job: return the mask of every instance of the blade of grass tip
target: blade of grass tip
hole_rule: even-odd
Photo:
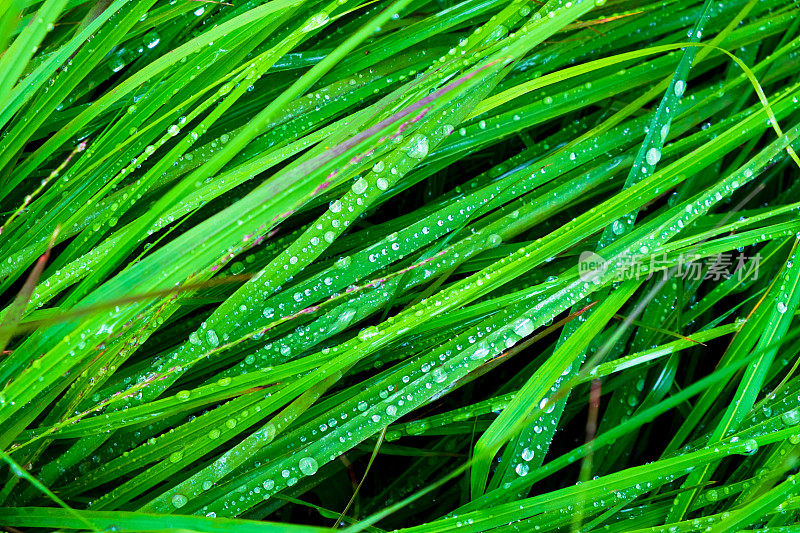
[[[85,518],[77,511],[68,505],[50,490],[18,464],[5,452],[0,449],[0,456],[9,466],[15,476],[25,479],[53,501],[78,520],[89,529],[96,533],[100,533],[100,529],[96,527],[93,523]]]
[[[358,495],[359,491],[365,480],[384,440],[388,426],[385,426],[379,435],[367,465],[365,471],[346,506],[334,523],[333,528],[338,527],[349,510]]]
[[[24,314],[31,296],[48,261],[53,244],[58,234],[58,227],[51,237],[50,242],[46,251],[38,260],[13,302],[6,311],[5,315],[0,323],[0,354],[4,351]]]
[[[470,481],[472,498],[478,497],[484,493],[489,473],[490,462],[499,451],[502,446],[518,433],[520,428],[533,420],[531,413],[541,402],[550,407],[556,401],[547,395],[563,374],[564,370],[574,363],[573,356],[576,350],[583,350],[608,322],[640,285],[640,281],[632,280],[610,294],[578,328],[575,334],[562,344],[548,361],[529,378],[514,398],[477,442],[475,456],[485,458],[474,465]]]
[[[586,443],[552,460],[528,476],[515,479],[508,490],[519,492],[550,475],[581,459],[590,449],[595,450],[614,444],[615,440],[642,425],[655,419],[664,413],[714,385],[728,379],[737,371],[750,361],[749,357],[736,362],[733,365],[716,370],[712,373],[659,403],[635,414],[633,418],[610,430],[597,436],[590,447]],[[497,489],[471,502],[458,511],[470,511],[500,502],[503,491]]]
[[[763,303],[768,306],[768,321],[756,344],[756,350],[773,344],[785,335],[800,304],[800,247],[796,238],[790,257],[769,293],[764,296]],[[763,353],[754,363],[746,369],[733,398],[709,438],[709,444],[720,442],[729,432],[738,428],[755,402],[762,387],[768,371],[771,366],[778,351],[777,347]],[[669,521],[677,521],[683,518],[696,495],[697,491],[689,491],[676,498],[669,515]],[[694,472],[687,478],[685,484],[696,484],[704,482],[715,470],[715,464],[708,464]]]
[[[25,196],[24,201],[16,211],[15,210],[2,226],[0,226],[0,235],[2,235],[3,230],[8,226],[28,207],[32,200],[38,196],[41,192],[53,179],[57,177],[60,173],[68,164],[75,155],[85,150],[88,143],[84,140],[72,151],[62,163],[47,176],[31,194]],[[49,244],[52,248],[53,243]]]
[[[746,204],[750,202],[760,189],[760,185],[753,191],[752,191],[732,209],[732,211],[726,214],[721,221],[717,222],[716,227],[722,226],[733,214],[742,210]],[[666,285],[668,279],[672,278],[675,271],[673,266],[670,274],[666,275],[654,285],[649,295],[650,299],[654,298],[658,292]],[[624,418],[615,416],[612,412],[613,419],[609,426],[613,427],[621,423]],[[636,394],[635,390],[630,390],[619,396],[625,396],[629,394]],[[709,238],[705,238],[694,246],[695,250],[704,242]],[[647,406],[643,403],[639,409],[643,409]],[[678,362],[673,359],[673,366]],[[631,321],[635,317],[628,317]],[[618,403],[623,400],[618,399]]]
[[[749,359],[744,359],[729,367],[717,370],[712,374],[688,387],[679,393],[637,415],[636,420],[638,424],[644,423],[645,419],[652,420],[662,413],[702,391],[708,386],[728,377],[747,363]],[[472,458],[432,484],[405,498],[401,501],[386,508],[346,530],[347,533],[354,533],[385,518],[403,507],[427,494],[463,473],[476,461],[477,457]],[[586,449],[586,444],[547,465],[551,466],[560,465],[557,470],[581,458]],[[518,478],[512,483],[514,492],[519,492],[524,485],[532,484],[536,479],[540,479],[545,476],[529,476]],[[600,444],[601,439],[604,445],[612,444],[615,438],[625,432],[615,431],[605,435],[600,435],[597,439],[596,444]],[[535,417],[545,412],[546,406],[540,406],[535,409],[531,416]],[[483,505],[491,504],[492,500],[487,499],[488,493],[481,498]],[[476,509],[477,501],[473,500],[468,506],[467,511]]]
[[[697,48],[686,48],[683,53],[680,61],[673,75],[658,86],[660,90],[666,90],[653,117],[624,184],[624,188],[628,188],[652,174],[661,156],[661,152],[667,137],[663,132],[668,131],[679,102],[682,96],[691,67],[697,52]],[[566,402],[565,398],[553,405],[552,424],[545,420],[533,420],[528,428],[509,444],[509,452],[505,453],[507,460],[499,470],[497,477],[506,483],[515,477],[514,470],[520,459],[529,454],[522,454],[524,448],[540,450],[540,457],[546,453]],[[611,226],[606,227],[598,244],[595,248],[595,253],[628,232],[636,220],[638,211],[633,211],[627,215],[613,222]],[[699,41],[703,30],[710,17],[712,1],[706,0],[703,5],[700,16],[696,22],[690,36],[693,42]],[[563,343],[569,337],[575,333],[577,322],[566,327],[559,338],[559,343]],[[568,377],[576,374],[585,357],[585,353],[577,353],[575,359],[575,364]],[[536,463],[541,464],[540,460],[536,458]]]
[[[41,327],[64,322],[76,317],[90,315],[102,310],[113,309],[121,305],[150,300],[156,298],[222,286],[241,283],[252,279],[253,275],[249,274],[237,274],[219,278],[193,283],[185,283],[172,288],[158,290],[119,298],[83,307],[78,307],[47,318],[32,320],[18,321],[14,324],[0,324],[0,338],[4,335],[12,335],[19,332],[36,330]],[[10,307],[5,310],[6,314],[10,311]]]
[[[642,306],[646,305],[646,302],[650,301],[655,293],[656,292],[651,291],[651,294],[643,300],[643,302],[637,308],[637,312],[631,315],[631,317],[637,316],[645,308]],[[625,323],[623,328],[619,328],[618,331],[622,331],[626,330],[630,327],[630,323]],[[781,146],[785,146],[785,142],[778,142],[774,146],[778,147]],[[605,355],[605,351],[601,350],[597,355]],[[659,285],[654,287],[654,291],[661,289]],[[550,398],[549,403],[553,401],[558,398]],[[486,433],[484,437],[488,438]],[[665,277],[664,281],[669,277]],[[588,368],[592,365],[587,365]],[[508,411],[504,411],[504,415],[505,413]],[[503,416],[501,413],[501,417]]]
[[[643,313],[645,308],[655,297],[666,284],[668,279],[672,276],[664,276],[650,290],[636,306],[634,310],[624,319],[622,325],[617,329],[612,337],[606,341],[590,361],[585,364],[582,369],[563,385],[556,388],[553,394],[548,395],[545,407],[555,404],[561,400],[576,383],[586,377],[591,370],[608,355],[616,341],[622,336],[623,332],[629,330],[638,316]],[[738,211],[753,197],[751,195],[737,205],[733,212]],[[723,221],[727,220],[732,215],[728,215]]]

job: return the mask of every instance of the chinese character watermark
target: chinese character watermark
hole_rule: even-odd
[[[761,261],[761,254],[749,256],[741,252],[726,252],[708,256],[681,253],[677,256],[669,256],[665,253],[658,255],[634,254],[619,256],[611,260],[606,260],[596,252],[584,251],[579,255],[579,278],[587,282],[598,282],[605,278],[607,273],[611,270],[611,281],[619,281],[633,279],[670,278],[678,278],[688,281],[701,281],[705,280],[720,281],[734,278],[741,282],[758,279],[759,266]]]

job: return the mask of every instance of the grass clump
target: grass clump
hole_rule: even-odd
[[[312,532],[336,527],[349,531],[458,532],[555,531],[793,531],[800,507],[794,475],[800,452],[800,380],[797,376],[800,290],[798,174],[800,27],[797,3],[774,0],[693,1],[253,0],[225,3],[172,0],[10,0],[0,19],[0,291],[0,455],[4,461],[0,524],[17,529],[248,531]]]

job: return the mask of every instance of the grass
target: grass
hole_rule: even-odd
[[[8,0],[0,17],[0,422],[0,525],[9,530],[305,532],[330,530],[420,533],[542,531],[796,531],[800,499],[795,477],[800,455],[800,326],[794,319],[800,304],[800,157],[800,3],[775,0],[546,0],[321,0],[206,2],[182,0]]]

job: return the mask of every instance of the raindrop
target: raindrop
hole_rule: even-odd
[[[299,465],[300,471],[304,474],[309,476],[313,475],[317,472],[318,468],[318,463],[314,458],[310,457],[305,457],[300,460]]]
[[[315,15],[308,20],[305,26],[300,30],[303,32],[308,32],[318,28],[324,25],[329,21],[329,17],[328,13],[324,12],[320,12]]]
[[[782,414],[781,418],[783,423],[788,426],[792,426],[798,424],[800,421],[800,413],[797,409],[793,409]]]
[[[657,164],[661,157],[661,153],[659,149],[655,147],[651,147],[646,153],[645,157],[648,164],[653,165]]]
[[[521,337],[525,337],[529,335],[533,332],[534,328],[533,322],[529,319],[525,318],[514,325],[513,329],[515,333]]]
[[[408,156],[417,159],[423,159],[428,154],[429,146],[427,137],[423,135],[415,135],[409,142],[406,148]]]
[[[276,428],[274,424],[270,422],[262,428],[261,434],[265,443],[271,442],[274,438],[276,434]]]
[[[529,448],[527,447],[522,450],[521,456],[524,461],[531,461],[534,457],[534,452]]]
[[[758,442],[754,439],[749,439],[743,442],[743,446],[744,452],[749,455],[752,455],[757,452],[758,448]]]
[[[154,31],[150,31],[144,35],[144,42],[147,48],[151,49],[158,45],[160,41],[159,35]]]
[[[179,494],[174,494],[176,495],[172,496],[171,501],[174,507],[179,508],[183,507],[188,502],[188,498],[186,496]]]
[[[363,178],[359,178],[353,183],[352,187],[352,191],[356,194],[361,194],[366,191],[368,186],[367,181]]]

